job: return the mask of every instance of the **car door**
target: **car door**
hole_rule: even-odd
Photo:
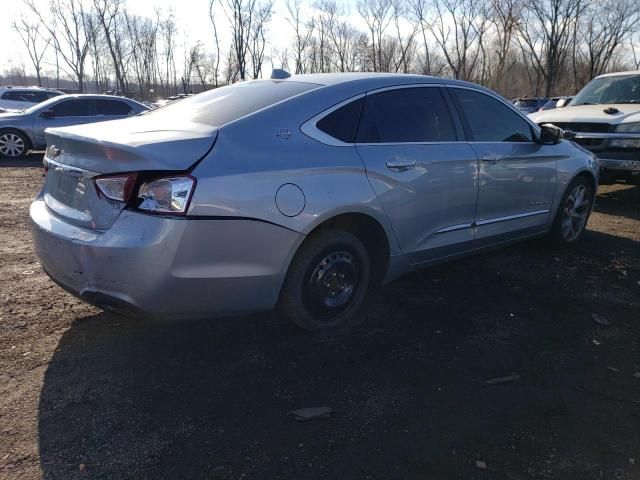
[[[95,121],[94,110],[94,100],[90,98],[72,98],[59,101],[61,102],[48,106],[47,111],[52,111],[51,115],[39,111],[34,120],[34,137],[39,145],[46,145],[46,140],[44,134],[46,128],[60,127],[88,123]]]
[[[414,85],[391,88],[368,93],[365,98],[356,136],[356,148],[364,163],[369,180],[389,219],[401,248],[413,265],[446,256],[468,248],[473,240],[472,226],[476,203],[478,162],[473,150],[463,139],[462,125],[452,113],[452,106],[443,93],[442,88],[436,85]]]
[[[475,221],[475,236],[478,241],[486,240],[490,243],[527,234],[546,228],[556,188],[556,170],[558,158],[552,146],[539,144],[536,140],[532,126],[520,115],[498,98],[477,90],[461,87],[449,87],[449,91],[453,97],[462,119],[467,136],[479,160],[479,188]]]

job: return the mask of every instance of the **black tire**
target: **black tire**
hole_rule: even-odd
[[[323,230],[306,239],[296,254],[290,266],[280,295],[279,310],[285,316],[303,329],[311,331],[320,331],[348,325],[357,321],[371,282],[371,267],[368,253],[362,242],[351,233],[340,230]]]
[[[31,147],[29,139],[24,133],[18,130],[10,129],[3,130],[0,130],[0,158],[19,158],[25,155]]]
[[[558,208],[550,234],[552,240],[558,245],[565,246],[574,244],[580,240],[584,233],[592,207],[593,201],[593,184],[584,176],[578,176],[570,183],[565,192]],[[584,192],[584,199],[579,203],[575,197],[576,192]]]

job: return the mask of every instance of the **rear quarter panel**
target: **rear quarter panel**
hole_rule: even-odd
[[[331,95],[325,95],[322,88],[264,110],[222,127],[214,148],[193,171],[198,182],[189,211],[189,215],[251,218],[270,222],[306,235],[324,221],[342,213],[363,213],[378,221],[386,231],[392,255],[399,253],[398,247],[382,208],[367,178],[363,164],[354,146],[340,147],[328,146],[306,136],[300,130],[300,125],[316,114],[349,97],[358,94],[361,90],[345,88],[334,89]],[[288,183],[296,185],[304,192],[304,209],[297,216],[287,216],[281,213],[276,204],[276,193],[281,186]],[[282,129],[292,133],[288,138],[278,134]]]

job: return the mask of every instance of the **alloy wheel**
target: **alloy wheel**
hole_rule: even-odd
[[[0,136],[0,154],[7,157],[18,157],[25,152],[25,143],[23,139],[18,135],[14,133],[5,133]]]
[[[578,184],[571,191],[566,200],[563,210],[561,225],[561,230],[564,241],[571,242],[578,238],[584,229],[586,225],[588,217],[590,204],[590,197],[588,189],[584,184]]]

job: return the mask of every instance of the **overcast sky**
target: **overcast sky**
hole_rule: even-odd
[[[174,11],[179,31],[177,42],[176,63],[180,66],[185,41],[189,47],[201,39],[209,51],[213,50],[213,32],[208,15],[208,0],[128,0],[126,4],[130,13],[151,17],[155,17],[155,8],[159,7],[164,12]],[[2,13],[0,17],[0,48],[3,53],[0,57],[0,72],[14,64],[24,64],[29,73],[32,69],[30,62],[25,49],[18,35],[11,27],[13,20],[19,18],[22,13],[28,15],[28,11],[21,0],[0,0],[2,4]],[[291,41],[293,32],[291,27],[285,19],[286,11],[286,0],[275,0],[274,7],[274,16],[269,28],[268,40],[273,47],[280,49],[287,48]],[[340,0],[351,11],[350,20],[354,26],[362,27],[362,21],[356,11],[356,0]],[[219,30],[224,44],[228,43],[230,33],[225,16],[219,11],[218,20]],[[42,6],[42,11],[48,11],[49,0],[35,0],[35,3]],[[307,0],[309,6],[313,0]],[[44,70],[52,68],[46,66]]]

